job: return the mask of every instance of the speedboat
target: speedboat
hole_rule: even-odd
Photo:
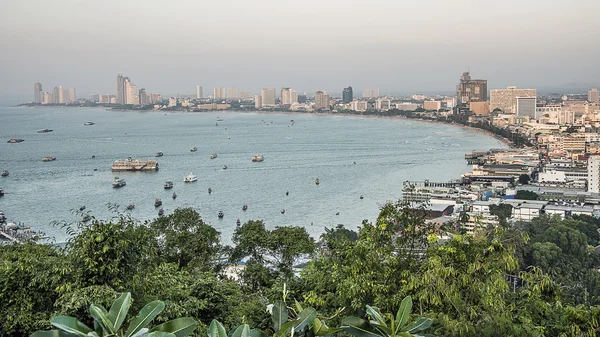
[[[315,184],[318,185],[320,184],[320,180],[318,178],[315,180]]]
[[[162,201],[159,199],[155,199],[154,206],[157,207],[161,206],[162,205]]]
[[[9,175],[9,171],[7,170],[3,170],[1,174],[2,177],[5,177]]]
[[[19,143],[25,141],[22,139],[11,139],[6,142],[8,143]]]
[[[242,210],[245,211],[249,208],[248,207],[247,205],[243,205]]]
[[[50,129],[41,129],[36,132],[38,133],[46,133],[51,132],[54,130]]]
[[[260,162],[264,161],[264,157],[261,155],[256,155],[252,157],[252,162]]]
[[[125,186],[126,184],[125,180],[118,177],[115,177],[113,183],[113,188],[119,188]]]
[[[228,168],[227,165],[224,165],[223,168],[223,170],[226,170]]]
[[[84,125],[87,126],[95,125],[95,123],[93,122],[85,122]]]
[[[285,214],[285,209],[282,209],[281,212],[281,214]]]
[[[161,208],[158,213],[159,216],[162,216],[164,214],[164,210]]]
[[[191,148],[190,151],[193,152],[197,151],[197,146],[196,148],[195,146]]]
[[[155,156],[158,157],[162,157],[164,155],[163,152],[159,151],[160,152],[157,152]]]
[[[174,192],[172,196],[173,199],[176,199],[177,198],[177,194]]]
[[[166,181],[164,185],[164,189],[169,189],[173,188],[173,182],[169,180],[170,181]]]
[[[214,159],[217,158],[217,154],[215,153],[214,153],[210,155],[210,159]]]
[[[56,160],[56,158],[52,156],[45,156],[47,157],[43,157],[42,160],[43,162],[47,162]]]
[[[197,176],[192,173],[190,173],[190,174],[184,177],[183,181],[186,182],[193,182],[197,181]]]
[[[218,218],[223,218],[224,217],[224,213],[221,211],[219,211],[218,214]]]
[[[127,206],[127,210],[133,210],[135,208],[135,204],[130,204]]]
[[[361,195],[360,198],[361,200],[364,199],[363,195]]]

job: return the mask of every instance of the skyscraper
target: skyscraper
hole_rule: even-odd
[[[42,84],[38,82],[37,81],[34,85],[34,102],[37,103],[42,103],[44,98],[43,95],[42,88]]]
[[[290,105],[291,103],[291,89],[289,88],[282,88],[280,94],[280,104],[283,105]]]
[[[137,86],[130,81],[129,78],[126,78],[124,83],[125,91],[125,100],[126,98],[125,104],[136,105],[140,104],[139,103],[138,91]]]
[[[54,102],[53,94],[49,92],[45,92],[44,95],[43,102],[41,103],[46,104],[53,104]]]
[[[75,88],[70,88],[69,91],[69,101],[71,102],[75,102],[77,100],[76,97],[76,93]]]
[[[197,99],[202,99],[203,97],[203,90],[202,86],[198,85],[197,85],[196,89],[196,93]]]
[[[506,89],[494,89],[490,91],[490,108],[493,112],[494,109],[501,109],[504,113],[511,114],[516,113],[516,97],[536,97],[537,93],[536,89],[518,89],[514,86],[510,86]]]
[[[127,104],[127,93],[125,85],[125,81],[130,79],[128,77],[124,77],[122,74],[118,74],[117,79],[117,87],[116,104]]]
[[[275,89],[273,88],[263,88],[261,92],[262,100],[262,106],[265,107],[270,107],[275,106]]]
[[[326,92],[321,91],[317,91],[314,98],[315,102],[315,109],[329,109],[329,104],[330,96],[325,93]]]
[[[213,99],[218,100],[218,99],[222,99],[226,98],[226,89],[224,88],[214,88],[214,92]]]
[[[54,87],[53,90],[53,95],[52,93],[53,102],[51,103],[58,104],[60,102],[59,99],[60,91],[59,87]]]
[[[58,103],[61,104],[66,104],[70,102],[70,99],[69,90],[65,88],[59,87],[58,89],[59,96]]]
[[[457,86],[457,108],[468,108],[470,102],[476,102],[487,101],[487,80],[472,80],[469,72],[464,72],[460,78],[460,82]]]
[[[589,91],[588,92],[588,101],[591,103],[600,103],[600,93],[597,88],[594,88]]]
[[[348,87],[343,89],[343,103],[349,103],[353,101],[353,90],[351,86]]]
[[[375,98],[379,97],[379,89],[375,88],[368,88],[363,90],[363,98]]]
[[[231,99],[237,99],[239,97],[238,93],[238,89],[236,88],[227,88],[227,93],[226,98]]]
[[[139,91],[139,104],[142,105],[146,105],[151,104],[151,99],[149,94],[147,94],[144,88],[141,88]]]
[[[258,95],[256,95],[255,98],[255,108],[258,109],[262,108],[262,96]]]

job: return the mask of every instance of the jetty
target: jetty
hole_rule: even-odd
[[[125,171],[157,171],[159,168],[158,162],[155,160],[144,160],[138,159],[134,160],[130,157],[124,160],[119,159],[115,161],[112,165],[112,172]]]

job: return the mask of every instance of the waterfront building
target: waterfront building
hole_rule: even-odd
[[[138,105],[139,103],[138,91],[137,86],[130,81],[128,77],[124,82],[125,90],[125,104],[134,105]]]
[[[438,111],[440,108],[441,110],[441,101],[424,101],[423,106],[424,110],[433,111]]]
[[[99,102],[100,98],[100,95],[98,94],[94,94],[90,95],[90,101],[93,102]]]
[[[315,94],[314,98],[315,104],[315,108],[316,110],[321,109],[329,109],[329,104],[330,96],[328,95],[323,91],[316,91]]]
[[[386,111],[391,109],[392,105],[391,100],[386,98],[387,99],[379,98],[376,102],[376,109],[380,111]]]
[[[247,99],[251,98],[251,93],[248,91],[240,91],[240,98],[243,99]]]
[[[202,99],[203,97],[203,87],[201,85],[197,85],[196,88],[196,98],[198,99]]]
[[[116,100],[116,104],[127,104],[127,96],[126,81],[130,81],[128,77],[124,77],[122,74],[118,74],[117,77],[117,89]]]
[[[151,96],[151,100],[153,104],[161,104],[162,102],[162,98],[160,94],[158,93],[152,93]]]
[[[368,88],[363,90],[363,98],[375,98],[379,97],[379,89],[373,88]]]
[[[260,95],[256,95],[255,98],[255,108],[258,109],[262,108],[262,96]]]
[[[69,89],[59,87],[59,92],[58,90],[59,96],[58,104],[68,104],[70,101],[70,94]]]
[[[588,102],[593,103],[600,104],[600,93],[597,88],[594,88],[589,91],[588,92]]]
[[[369,109],[369,105],[368,101],[355,100],[350,103],[351,109],[351,110],[358,111],[365,111]]]
[[[420,107],[417,104],[409,102],[402,102],[400,103],[396,103],[396,109],[403,111],[414,111]]]
[[[261,92],[262,100],[262,107],[274,107],[275,105],[275,89],[273,88],[263,88]]]
[[[445,103],[446,108],[451,109],[453,109],[456,105],[456,98],[454,97],[447,97],[443,99],[443,103]]]
[[[213,93],[213,98],[214,100],[225,99],[226,97],[226,89],[224,88],[214,88]]]
[[[510,86],[506,89],[492,89],[490,92],[490,107],[491,111],[498,109],[502,110],[503,113],[516,113],[516,101],[517,97],[537,97],[537,89],[518,89],[514,86]]]
[[[59,103],[60,89],[59,87],[54,87],[52,96],[53,98],[53,102],[54,104],[58,104]]]
[[[420,101],[424,101],[426,97],[426,96],[422,94],[414,94],[411,96],[412,100]]]
[[[53,93],[48,92],[44,92],[43,96],[43,100],[42,103],[45,104],[53,104],[54,102]]]
[[[76,93],[75,88],[70,88],[69,91],[69,101],[71,102],[75,102],[77,100],[76,95]]]
[[[489,102],[485,101],[481,101],[483,102],[470,102],[469,106],[469,110],[473,113],[477,115],[489,115],[490,113],[490,106]]]
[[[34,85],[34,102],[37,103],[42,103],[44,99],[42,89],[42,84],[38,82],[37,81]]]
[[[600,193],[600,156],[593,155],[588,158],[587,170],[588,168],[588,175],[587,179],[588,183],[588,187],[587,191],[594,193]]]
[[[343,93],[342,97],[343,99],[343,103],[349,103],[353,101],[353,90],[351,86],[348,87],[343,89]]]
[[[238,89],[236,88],[227,88],[227,92],[226,97],[228,99],[238,99],[239,97],[238,93]]]
[[[139,104],[142,105],[147,105],[152,103],[151,100],[151,98],[149,94],[147,94],[144,88],[141,88],[139,91]]]
[[[282,88],[280,92],[280,104],[283,105],[292,105],[291,88]]]
[[[171,97],[169,98],[168,107],[176,107],[177,105],[177,98],[173,97]]]
[[[532,119],[535,119],[536,115],[536,97],[516,97],[516,116],[528,116]]]
[[[471,79],[470,72],[464,72],[460,78],[460,82],[457,86],[457,107],[461,109],[468,108],[470,103],[471,102],[476,102],[487,101],[487,80],[475,79]]]

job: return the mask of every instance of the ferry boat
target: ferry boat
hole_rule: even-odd
[[[127,210],[133,210],[135,208],[135,204],[130,204],[127,206]]]
[[[247,205],[243,205],[242,210],[245,211],[249,208],[248,207]]]
[[[41,129],[36,131],[38,132],[36,133],[46,133],[54,131],[51,129]]]
[[[195,147],[193,147],[189,150],[192,152],[196,152],[197,151],[197,147],[193,146]]]
[[[190,174],[184,177],[183,181],[186,182],[193,182],[197,181],[197,176],[192,173],[190,173]]]
[[[11,139],[6,142],[8,143],[19,143],[25,141],[22,139]]]
[[[160,151],[156,153],[155,156],[158,157],[162,157],[164,155],[163,152]]]
[[[93,122],[86,122],[85,121],[84,126],[91,126],[96,124]]]
[[[264,161],[264,157],[261,155],[256,155],[252,157],[252,162],[260,162]]]
[[[218,218],[223,218],[224,217],[224,213],[221,211],[219,211],[218,214]]]
[[[113,183],[113,188],[118,188],[122,187],[126,185],[126,183],[124,179],[120,179],[119,177],[115,177]]]
[[[158,162],[154,160],[142,160],[138,159],[134,160],[130,157],[126,158],[128,159],[122,160],[116,160],[112,165],[112,172],[123,171],[157,171],[159,168]]]
[[[210,155],[210,159],[214,159],[217,158],[217,154],[214,153]]]
[[[166,181],[164,185],[164,189],[169,189],[173,188],[173,182],[171,181]]]
[[[3,170],[1,174],[0,175],[3,177],[5,177],[9,175],[9,171],[7,170]]]
[[[159,199],[155,199],[154,206],[157,207],[161,206],[162,205],[162,201]]]
[[[52,156],[45,156],[47,157],[43,157],[42,160],[43,162],[47,162],[56,160],[56,158]]]

